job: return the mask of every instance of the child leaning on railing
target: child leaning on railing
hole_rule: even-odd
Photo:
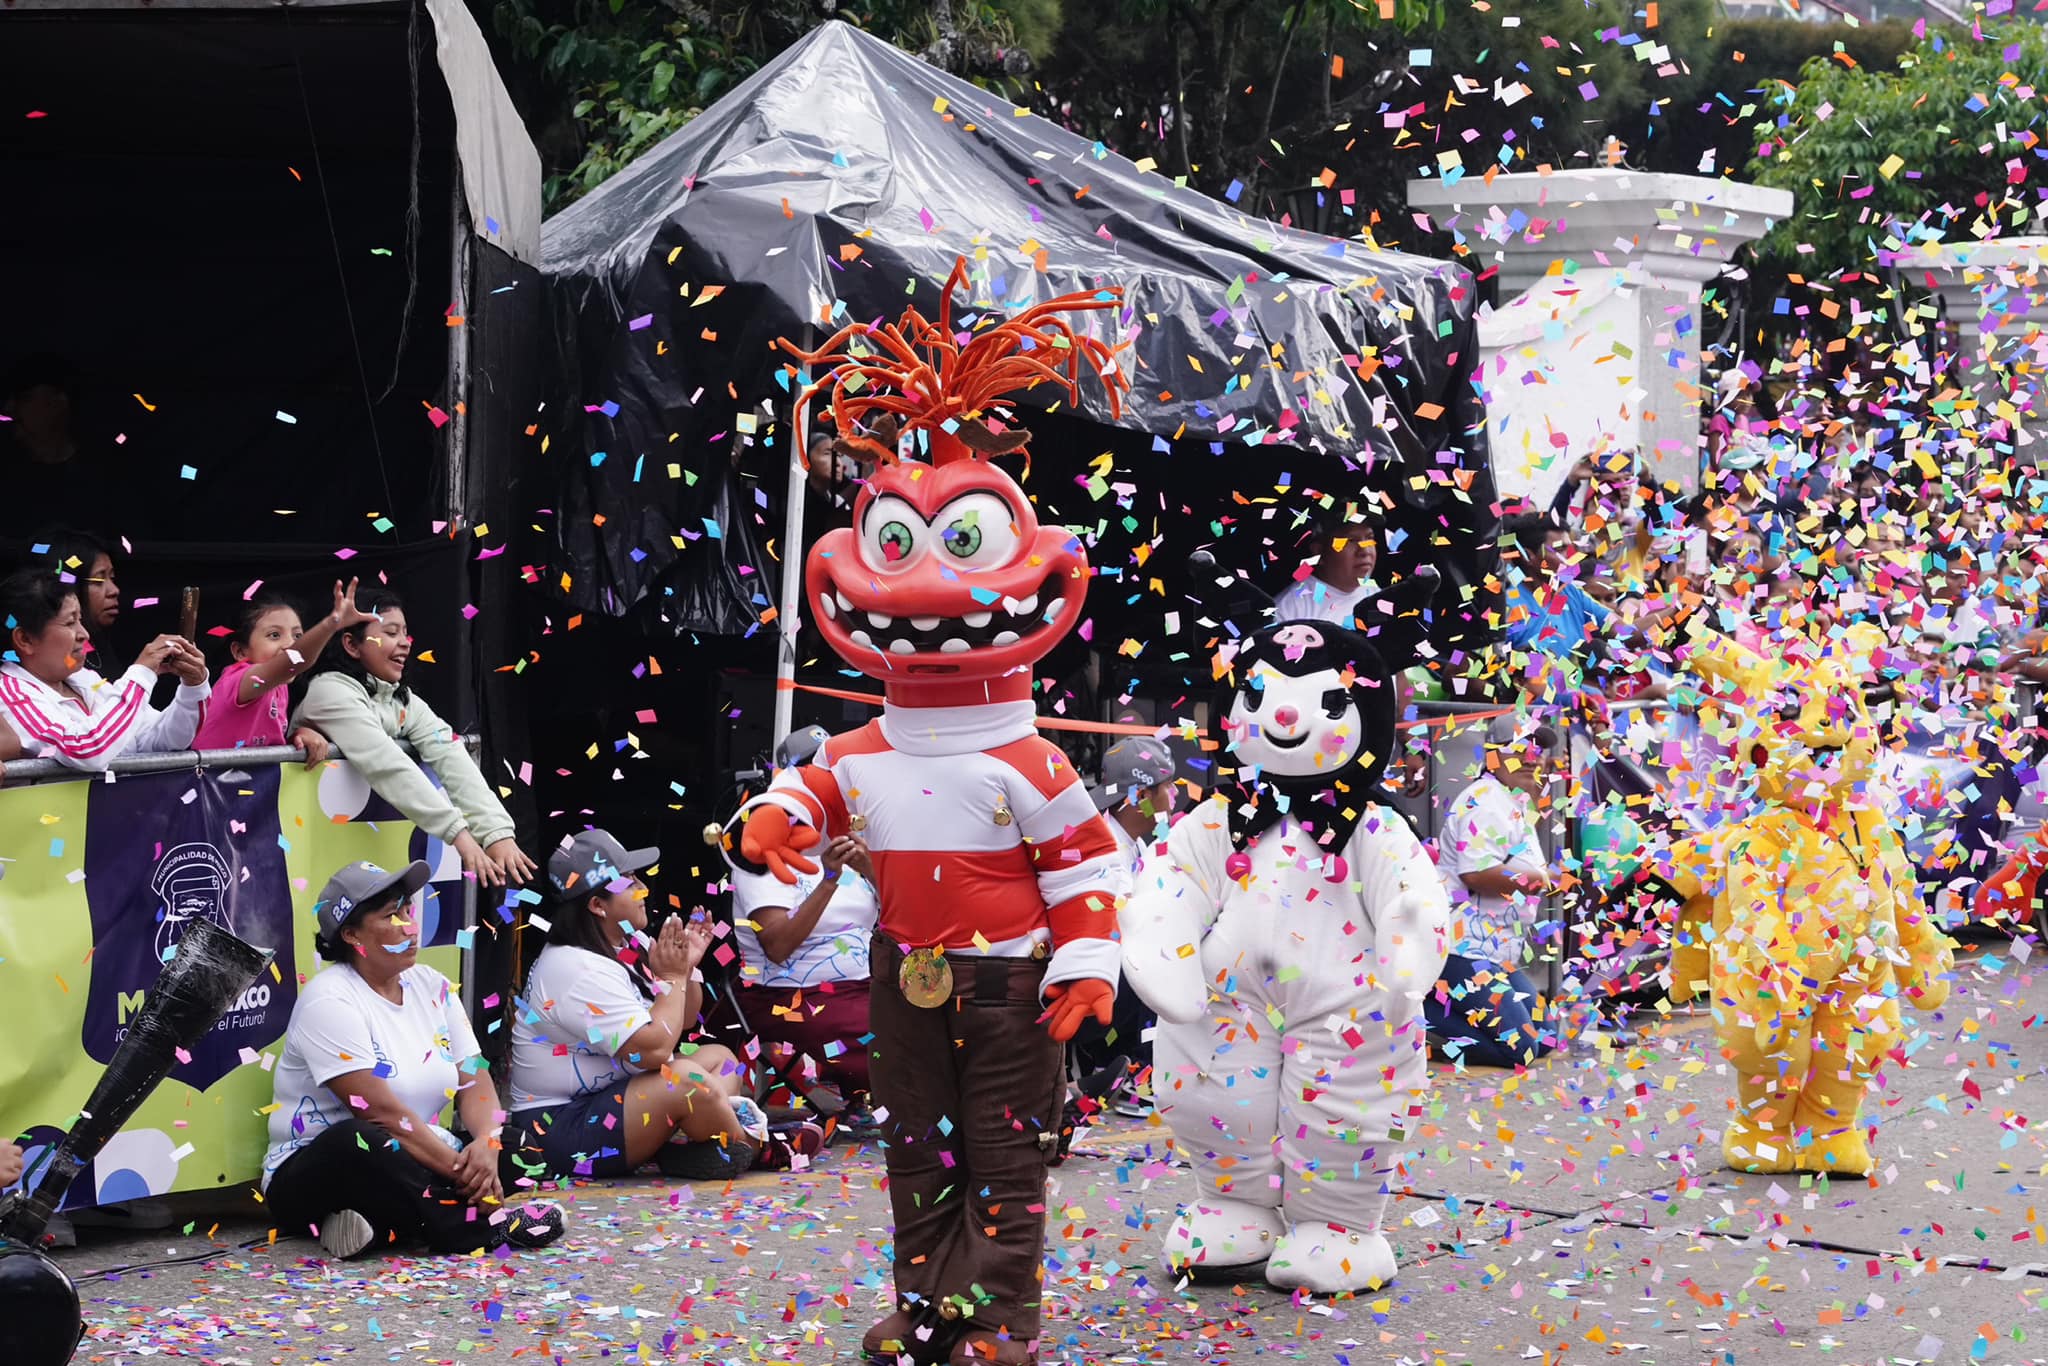
[[[389,587],[374,585],[357,595],[358,620],[338,631],[291,720],[293,725],[311,726],[333,742],[379,794],[424,831],[446,842],[459,853],[465,870],[485,885],[524,884],[537,867],[515,842],[513,821],[491,790],[455,732],[402,682],[412,643],[401,597]],[[399,745],[402,739],[440,776],[446,792],[435,786]]]

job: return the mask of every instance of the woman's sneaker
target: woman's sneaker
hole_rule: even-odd
[[[728,1180],[742,1175],[754,1165],[759,1147],[751,1143],[728,1143],[715,1140],[666,1143],[655,1156],[658,1167],[667,1177],[694,1182],[707,1182]]]
[[[506,1242],[523,1250],[546,1247],[560,1238],[566,1229],[566,1216],[561,1206],[551,1201],[519,1201],[510,1205],[511,1213],[503,1227]]]
[[[348,1260],[361,1255],[375,1240],[375,1230],[365,1216],[351,1208],[332,1213],[320,1224],[319,1241],[323,1251],[329,1256],[338,1260]]]
[[[763,1170],[807,1170],[811,1160],[826,1146],[826,1136],[822,1126],[810,1121],[798,1121],[774,1127],[767,1142],[758,1152],[756,1165]]]

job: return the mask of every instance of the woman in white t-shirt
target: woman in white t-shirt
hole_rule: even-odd
[[[659,849],[628,850],[604,830],[587,830],[565,839],[549,858],[548,875],[559,899],[547,923],[548,939],[516,1004],[510,1072],[514,1137],[507,1145],[508,1180],[520,1186],[551,1178],[626,1176],[653,1159],[666,1174],[693,1180],[723,1179],[757,1166],[786,1167],[822,1148],[824,1134],[813,1124],[771,1133],[760,1108],[742,1094],[746,1071],[729,1049],[694,1038],[702,997],[700,963],[713,937],[706,923],[672,916],[653,940],[648,938],[648,889],[637,875],[658,861]]]
[[[768,873],[735,872],[733,879],[735,930],[742,957],[742,1001],[747,1020],[779,1069],[835,1086],[859,1113],[870,1086],[868,1054],[870,943],[880,914],[869,850],[858,837],[840,837],[822,850],[822,868],[787,885]]]
[[[417,861],[394,874],[366,861],[345,866],[329,880],[316,903],[316,946],[328,964],[301,992],[287,1028],[284,1051],[274,1071],[274,1098],[263,1180],[267,1202],[281,1232],[314,1231],[328,1255],[344,1259],[392,1242],[423,1242],[435,1253],[465,1252],[501,1245],[544,1247],[563,1232],[563,1212],[552,1203],[506,1199],[498,1176],[499,1101],[456,989],[440,972],[417,963],[420,925],[414,898],[429,879],[427,864]],[[450,1097],[471,1140],[465,1145],[438,1122]]]

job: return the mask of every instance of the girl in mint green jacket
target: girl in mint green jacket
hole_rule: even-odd
[[[489,887],[526,883],[537,867],[515,842],[513,822],[453,730],[401,681],[412,643],[401,599],[390,587],[374,585],[359,594],[358,607],[375,620],[358,623],[339,633],[292,719],[294,726],[308,726],[326,736],[379,794],[423,830],[455,848],[467,872]],[[436,788],[419,765],[430,764],[446,789]],[[421,761],[416,764],[399,745],[408,742]]]

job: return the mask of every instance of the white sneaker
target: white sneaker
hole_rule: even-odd
[[[338,1260],[347,1260],[361,1255],[375,1239],[375,1231],[365,1216],[355,1210],[340,1210],[321,1222],[319,1242],[324,1252]]]
[[[769,1140],[770,1126],[767,1114],[753,1099],[745,1097],[735,1097],[731,1102],[735,1115],[744,1130],[760,1144],[764,1144]]]

